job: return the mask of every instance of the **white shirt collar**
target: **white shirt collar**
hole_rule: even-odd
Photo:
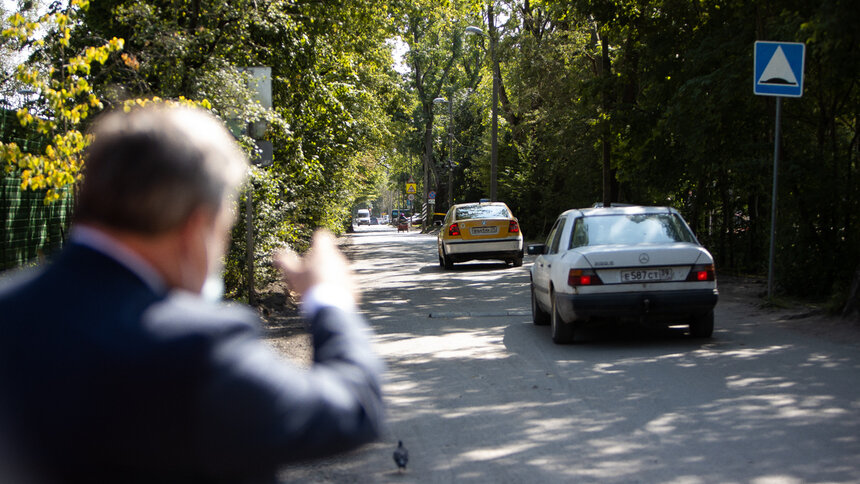
[[[88,226],[77,225],[72,229],[70,237],[72,241],[97,251],[115,260],[136,275],[151,289],[157,293],[165,292],[167,288],[164,279],[149,262],[116,239],[96,228]]]

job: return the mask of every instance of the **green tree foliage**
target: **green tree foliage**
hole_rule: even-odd
[[[807,48],[804,97],[784,101],[781,183],[779,196],[778,277],[782,289],[800,295],[837,293],[860,261],[858,218],[858,69],[858,11],[851,1],[761,3],[734,1],[618,0],[540,1],[514,0],[494,2],[506,22],[499,26],[502,117],[499,179],[500,195],[520,214],[525,233],[535,235],[545,232],[555,215],[567,208],[587,206],[603,199],[603,163],[608,167],[608,197],[611,201],[671,205],[681,209],[724,270],[760,272],[766,269],[772,169],[774,100],[751,94],[753,44],[756,39],[806,42]],[[811,280],[795,276],[811,270],[832,276]],[[481,102],[489,104],[485,67]]]
[[[253,195],[256,266],[261,268],[273,248],[287,243],[301,249],[315,227],[326,227],[337,232],[343,230],[355,200],[372,198],[382,170],[379,163],[393,141],[387,109],[399,103],[400,88],[386,39],[391,37],[387,6],[368,0],[339,2],[293,1],[252,1],[224,2],[193,0],[144,1],[108,0],[93,6],[87,14],[86,29],[79,30],[79,41],[116,35],[127,39],[123,58],[100,71],[105,98],[114,105],[131,96],[181,97],[210,100],[213,111],[238,131],[252,121],[267,120],[268,126],[265,136],[274,146],[274,163],[266,168],[254,167],[249,187]],[[253,102],[242,66],[271,66],[273,108],[268,111]],[[244,210],[239,210],[239,219],[226,265],[228,286],[235,288],[244,285]],[[271,280],[262,268],[256,279],[260,285]],[[243,144],[253,151],[253,143],[246,136]]]
[[[397,7],[394,11],[397,30],[400,39],[408,48],[404,58],[408,71],[405,76],[406,86],[411,95],[411,126],[402,148],[420,157],[423,167],[423,179],[417,178],[422,189],[417,204],[422,204],[424,191],[435,190],[443,201],[447,195],[447,174],[450,169],[446,163],[448,147],[447,141],[437,143],[437,140],[446,140],[445,125],[436,122],[436,112],[447,112],[447,108],[434,102],[438,97],[457,102],[458,91],[472,89],[479,78],[479,64],[475,61],[480,54],[476,51],[464,53],[464,39],[466,27],[480,21],[476,11],[467,4],[414,1],[410,2],[395,2]]]
[[[700,238],[716,255],[720,269],[759,273],[766,268],[771,202],[774,100],[751,94],[753,42],[757,40],[799,41],[807,44],[804,97],[783,102],[783,134],[779,200],[777,276],[782,289],[791,293],[821,295],[840,291],[860,261],[860,194],[858,190],[860,11],[851,0],[748,2],[737,0],[467,0],[436,2],[413,0],[321,2],[315,1],[108,0],[91,5],[71,27],[68,50],[76,53],[115,37],[125,39],[123,53],[92,64],[89,82],[95,95],[114,107],[133,97],[209,99],[214,112],[238,128],[258,119],[268,121],[267,139],[274,143],[274,164],[254,170],[252,182],[259,258],[284,241],[300,247],[314,227],[341,229],[355,203],[400,204],[403,183],[410,175],[445,201],[450,189],[456,201],[474,200],[489,193],[490,113],[493,73],[500,79],[498,195],[516,211],[527,237],[540,238],[560,211],[604,200],[677,206]],[[272,66],[274,108],[267,111],[254,103],[241,66]],[[230,259],[234,285],[240,285],[244,237],[235,237]],[[393,71],[392,38],[405,45],[403,74]],[[56,46],[43,49],[52,66],[63,65],[63,50]],[[447,153],[454,158],[453,183],[448,183]],[[464,35],[469,25],[482,29],[483,35]],[[438,96],[452,102],[450,117],[447,105],[433,102]]]

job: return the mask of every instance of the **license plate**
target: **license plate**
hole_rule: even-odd
[[[625,270],[620,272],[621,278],[621,282],[633,283],[638,282],[646,282],[667,281],[673,279],[673,270],[670,268],[659,268],[655,269]]]
[[[474,227],[470,229],[471,235],[492,235],[497,234],[499,229],[498,226],[491,226],[485,227]]]

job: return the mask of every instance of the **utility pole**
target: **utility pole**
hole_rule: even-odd
[[[450,207],[453,203],[453,170],[454,166],[453,159],[453,108],[452,93],[449,93],[448,99],[439,96],[432,101],[437,104],[446,103],[448,106],[448,123],[447,127],[448,145],[448,206]]]
[[[449,140],[448,181],[448,207],[450,208],[453,204],[453,171],[454,167],[453,156],[453,96],[449,95],[448,105],[449,111],[448,136]]]
[[[498,102],[499,80],[499,70],[496,59],[496,48],[497,34],[494,23],[494,0],[490,0],[488,7],[488,25],[490,45],[491,68],[493,73],[493,85],[491,115],[492,113],[491,144],[490,189],[490,197],[491,201],[497,201],[497,176],[498,154]]]
[[[604,119],[601,136],[602,140],[602,150],[603,162],[602,167],[603,189],[603,207],[610,207],[612,202],[611,195],[611,177],[612,173],[611,168],[611,125],[608,120]],[[602,89],[602,106],[605,113],[611,113],[611,98],[610,91],[608,87],[611,77],[611,63],[608,48],[608,42],[605,35],[600,38],[601,44],[601,71],[603,78],[604,85]]]

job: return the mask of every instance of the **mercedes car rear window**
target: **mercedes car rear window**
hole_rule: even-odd
[[[635,244],[666,244],[678,242],[685,242],[696,243],[696,239],[678,215],[674,214],[639,214],[633,215],[619,214],[617,215],[604,215],[578,218],[573,228],[569,248],[585,246],[620,244],[626,245]]]

